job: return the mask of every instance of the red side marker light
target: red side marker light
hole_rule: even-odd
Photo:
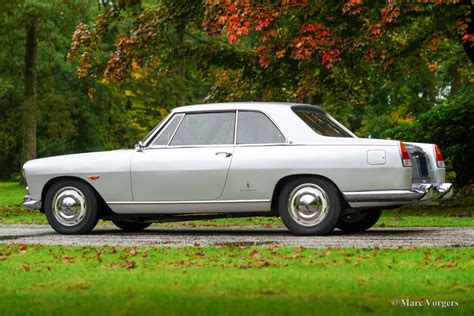
[[[100,176],[96,175],[91,175],[86,177],[92,180],[96,180],[100,178]]]

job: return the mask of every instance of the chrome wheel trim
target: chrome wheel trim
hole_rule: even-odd
[[[56,220],[61,224],[65,226],[74,226],[82,222],[85,216],[87,211],[87,207],[85,197],[83,193],[77,188],[70,186],[59,189],[55,194],[53,198],[52,213]]]
[[[327,216],[329,212],[329,208],[330,204],[329,199],[325,191],[317,185],[312,183],[305,183],[307,184],[302,184],[295,188],[290,194],[288,200],[288,208],[289,214],[294,221],[303,226],[309,227],[314,226],[322,222]]]

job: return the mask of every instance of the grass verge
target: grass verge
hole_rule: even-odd
[[[157,313],[161,315],[212,314],[283,314],[307,315],[322,314],[369,314],[472,315],[474,292],[474,249],[316,249],[257,247],[210,247],[166,248],[138,247],[69,247],[17,245],[0,245],[0,315],[49,314],[62,315],[66,314],[127,315]],[[403,300],[421,301],[424,307],[403,307]]]

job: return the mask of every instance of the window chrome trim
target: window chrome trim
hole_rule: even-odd
[[[172,135],[173,138],[174,134],[179,126],[184,116],[183,113],[173,113],[167,121],[165,125],[152,137],[150,142],[147,148],[160,148],[168,146],[168,145],[153,145],[153,142],[159,138],[165,130],[168,125],[173,119],[174,118],[178,116],[181,116],[181,118],[177,126]],[[169,144],[169,140],[168,143]]]
[[[173,112],[154,129],[158,130],[150,137],[150,141],[146,145],[145,149],[161,149],[184,148],[195,148],[230,147],[228,146],[245,147],[272,146],[290,145],[287,135],[286,136],[282,131],[278,124],[265,112],[260,110],[254,110],[250,109],[240,110],[235,109],[233,110],[213,110],[203,111],[181,112]],[[208,113],[235,113],[234,122],[234,134],[233,143],[228,144],[198,145],[170,145],[182,122],[185,116],[191,114],[205,114]],[[237,144],[238,122],[239,112],[255,112],[260,113],[270,120],[279,132],[284,138],[285,141],[280,143],[253,143]],[[178,115],[182,115],[180,122],[178,124],[167,145],[150,145],[155,139],[161,135],[170,120]]]
[[[158,148],[199,148],[204,147],[202,148],[211,147],[227,147],[235,145],[233,144],[235,143],[223,144],[213,144],[191,145],[171,145],[171,143],[174,137],[178,130],[178,129],[186,115],[198,114],[219,113],[233,113],[234,115],[234,124],[237,124],[236,123],[237,110],[214,110],[210,111],[188,112],[180,112],[177,114],[184,114],[178,126],[172,136],[167,146],[162,146]],[[234,126],[234,134],[235,132],[235,125]],[[234,141],[235,139],[235,134],[234,136]]]
[[[160,133],[164,126],[166,126],[169,121],[174,115],[174,113],[170,113],[160,122],[159,122],[157,126],[153,128],[151,132],[146,135],[142,140],[144,143],[145,147],[148,147],[152,142],[157,134],[158,133]]]
[[[233,144],[235,147],[237,139],[238,126],[239,110],[236,110],[234,130],[234,133]]]
[[[255,199],[253,200],[202,200],[188,201],[190,200],[184,201],[107,201],[106,203],[111,205],[124,204],[180,204],[207,204],[230,203],[266,203],[270,202],[270,199]]]
[[[177,125],[168,142],[166,146],[170,146],[170,144],[178,130],[183,120],[186,115],[186,113],[180,114],[182,113],[176,115],[181,115],[181,118]]]

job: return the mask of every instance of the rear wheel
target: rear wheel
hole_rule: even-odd
[[[112,222],[119,228],[127,232],[137,232],[141,231],[145,229],[151,225],[151,223],[131,222],[123,221],[119,221],[113,220]]]
[[[303,178],[292,181],[285,185],[280,194],[279,199],[279,211],[283,222],[290,232],[297,235],[325,235],[332,231],[339,220],[342,211],[341,198],[338,190],[329,180],[318,178]]]
[[[375,225],[379,219],[382,213],[382,210],[351,210],[351,211],[343,215],[340,220],[336,227],[343,231],[348,232],[360,232],[368,229]]]
[[[94,191],[89,185],[78,180],[70,179],[72,180],[62,180],[53,184],[48,191],[45,198],[45,213],[48,221],[52,228],[59,233],[64,234],[84,234],[90,232],[96,225],[99,218],[98,201]]]

